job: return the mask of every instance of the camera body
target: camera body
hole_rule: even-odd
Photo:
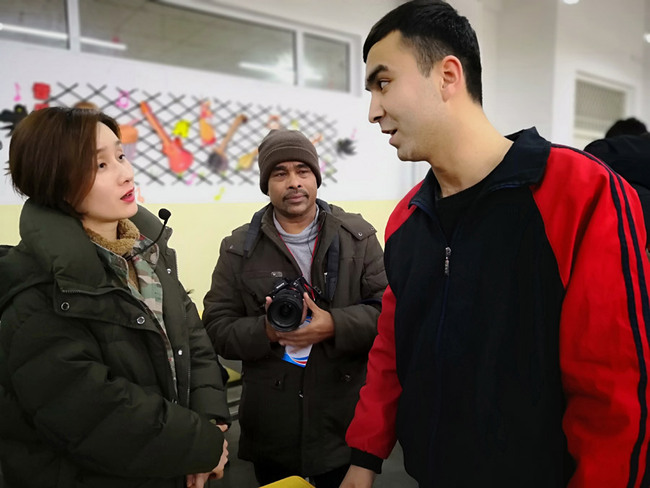
[[[282,332],[287,332],[295,330],[302,324],[303,304],[303,294],[308,291],[306,280],[302,276],[296,279],[292,280],[284,278],[278,282],[268,296],[273,300],[267,310],[266,314],[268,321],[273,328]]]

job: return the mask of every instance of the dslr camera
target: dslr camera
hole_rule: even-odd
[[[279,281],[268,295],[272,300],[267,310],[266,315],[271,326],[278,331],[285,332],[293,331],[299,327],[302,321],[303,307],[303,295],[307,290],[308,285],[303,276],[293,280],[285,278]]]

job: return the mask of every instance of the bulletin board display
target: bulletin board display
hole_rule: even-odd
[[[360,179],[376,173],[378,161],[385,158],[388,145],[383,141],[381,158],[371,153],[378,145],[360,143],[368,129],[364,105],[359,97],[280,85],[128,60],[115,60],[101,56],[12,43],[0,43],[0,65],[12,64],[0,81],[0,159],[8,161],[8,148],[13,129],[30,112],[53,106],[72,107],[79,104],[88,108],[96,108],[113,117],[119,124],[125,153],[134,166],[138,200],[154,202],[260,201],[257,147],[270,130],[283,128],[302,131],[317,148],[322,178],[322,188],[337,200],[353,191],[356,196],[373,199],[372,191],[359,189]],[[19,202],[6,175],[0,183],[0,204]],[[376,199],[393,198],[385,192],[377,192]],[[375,166],[370,173],[363,167],[371,162]],[[379,134],[378,126],[373,132]]]

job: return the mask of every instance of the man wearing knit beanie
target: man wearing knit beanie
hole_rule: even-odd
[[[268,194],[268,180],[273,168],[280,162],[297,161],[304,163],[310,168],[316,179],[317,187],[320,187],[321,179],[318,154],[313,144],[299,131],[281,129],[283,130],[271,130],[259,146],[258,155],[258,163],[260,171],[260,188],[264,194]]]
[[[345,442],[345,432],[366,374],[367,353],[376,335],[376,324],[386,283],[382,252],[373,227],[361,217],[316,198],[321,179],[318,154],[313,144],[300,131],[272,130],[259,145],[260,190],[269,196],[271,202],[255,214],[250,223],[234,230],[232,235],[223,240],[211,287],[204,300],[204,323],[217,353],[226,358],[242,361],[242,377],[246,394],[240,405],[241,432],[239,457],[253,462],[258,483],[262,486],[293,475],[307,477],[318,488],[338,487],[349,467],[350,451]],[[275,290],[279,287],[284,291],[295,291],[293,298],[284,300]],[[280,306],[295,311],[289,325]],[[265,313],[272,303],[277,313]]]

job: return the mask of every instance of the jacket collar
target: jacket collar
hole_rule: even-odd
[[[102,263],[98,257],[96,247],[84,231],[80,220],[65,214],[57,210],[37,204],[31,200],[27,200],[23,207],[20,218],[20,230],[21,240],[19,247],[25,250],[35,258],[41,269],[48,274],[52,274],[59,287],[64,290],[71,289],[82,291],[90,291],[107,285],[106,276]]]
[[[505,136],[514,142],[503,159],[497,166],[486,178],[486,183],[480,195],[504,188],[511,188],[536,184],[541,181],[545,170],[548,157],[550,153],[551,143],[540,136],[535,128],[530,128]],[[416,205],[427,211],[435,208],[435,189],[438,183],[432,170],[429,170],[420,188],[409,202],[409,206]]]
[[[33,256],[43,274],[52,276],[62,290],[87,292],[91,293],[113,285],[108,280],[104,266],[97,253],[96,245],[88,238],[79,220],[54,209],[40,205],[28,199],[23,206],[20,218],[20,229],[21,241],[17,248]],[[143,235],[155,237],[160,230],[162,224],[151,213],[139,206],[137,215],[131,219]],[[169,229],[158,244],[164,246],[171,232]]]

